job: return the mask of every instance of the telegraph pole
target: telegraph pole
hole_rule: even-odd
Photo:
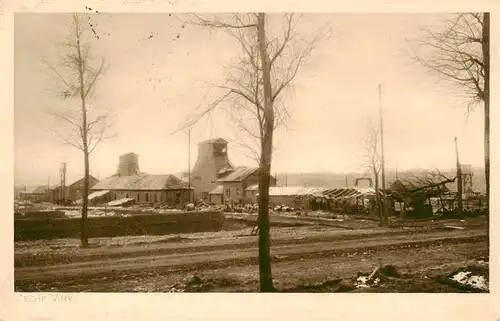
[[[382,188],[384,191],[386,187],[385,184],[385,168],[384,147],[384,135],[383,118],[382,97],[382,84],[379,84],[379,98],[380,118],[380,129],[381,149],[381,174],[382,184]]]
[[[61,163],[60,173],[60,177],[61,195],[61,199],[64,205],[66,202],[66,169],[67,165],[64,161],[63,163]]]

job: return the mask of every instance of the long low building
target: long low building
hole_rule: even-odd
[[[98,205],[124,199],[135,199],[137,204],[147,204],[155,206],[160,205],[167,205],[173,207],[181,207],[192,199],[193,190],[188,188],[180,179],[173,175],[158,175],[139,174],[128,176],[112,176],[101,181],[92,187],[92,193],[89,197],[91,205]]]
[[[319,187],[295,186],[276,186],[269,189],[270,204],[275,206],[279,205],[283,205],[296,208],[301,208],[305,210],[315,210],[319,209],[326,210],[331,210],[335,208],[340,208],[346,205],[365,205],[365,203],[360,204],[360,200],[373,197],[376,191],[372,188],[335,188],[335,189]],[[257,202],[259,193],[258,190],[258,185],[253,185],[247,188],[247,196],[250,197],[252,202]]]

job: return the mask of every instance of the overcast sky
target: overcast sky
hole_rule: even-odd
[[[368,120],[378,120],[378,83],[384,83],[383,97],[386,157],[387,167],[402,169],[429,167],[449,168],[455,164],[453,138],[458,135],[462,162],[481,166],[483,161],[481,109],[466,117],[464,107],[466,103],[451,87],[412,62],[406,53],[409,49],[408,40],[418,37],[422,27],[439,24],[441,16],[424,14],[306,14],[301,17],[299,28],[301,35],[312,38],[318,31],[331,28],[332,36],[321,42],[300,70],[293,87],[283,97],[291,117],[286,126],[279,129],[275,136],[276,151],[273,160],[273,172],[311,172],[315,171],[348,172],[359,171],[363,161],[363,146]],[[187,134],[169,135],[199,106],[207,106],[218,93],[204,83],[223,83],[227,69],[237,57],[238,47],[234,39],[222,32],[209,31],[193,26],[182,26],[181,22],[168,14],[138,14],[93,14],[90,19],[99,38],[88,36],[95,57],[103,56],[110,65],[91,101],[91,107],[108,110],[113,116],[113,130],[117,137],[101,144],[91,157],[92,174],[101,178],[116,172],[118,156],[129,151],[139,154],[140,170],[151,174],[174,173],[187,169]],[[68,162],[68,182],[83,176],[82,152],[62,143],[52,132],[55,122],[45,113],[46,107],[59,108],[71,102],[61,100],[56,91],[58,84],[54,75],[42,60],[57,64],[62,49],[56,45],[68,34],[70,14],[17,14],[15,18],[15,181],[21,184],[44,184],[50,175],[50,181],[57,184],[59,163]],[[235,132],[228,124],[231,120],[223,111],[212,116],[212,122],[201,122],[192,131],[192,164],[197,156],[196,142],[210,138],[223,137],[232,142]],[[229,149],[230,159],[237,165],[254,165],[247,150],[231,142]]]

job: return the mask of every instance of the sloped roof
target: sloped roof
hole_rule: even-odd
[[[276,187],[270,187],[269,196],[309,196],[324,197],[332,199],[338,199],[349,198],[364,195],[374,195],[376,191],[372,188],[340,188],[330,189],[322,187],[293,186],[292,186],[280,186]],[[246,190],[249,191],[258,191],[258,184],[249,186]]]
[[[228,143],[227,141],[221,138],[212,138],[214,139],[210,139],[203,141],[202,141],[197,144],[206,144],[223,143]]]
[[[29,186],[31,187],[26,187],[26,190],[21,190],[20,193],[23,194],[42,194],[46,192],[47,190],[47,186]]]
[[[251,175],[258,171],[258,168],[251,168],[243,166],[239,166],[241,167],[236,167],[232,172],[225,176],[224,176],[216,181],[219,182],[238,182],[242,181]]]
[[[314,195],[322,192],[327,189],[325,188],[314,187],[298,186],[274,186],[269,188],[269,195],[272,196],[303,196]]]
[[[223,187],[224,186],[220,185],[218,186],[208,193],[211,194],[223,194]]]
[[[84,177],[81,178],[66,186],[72,186],[80,182],[80,181],[84,180]],[[89,175],[90,182],[91,181],[93,180],[98,182],[99,181],[98,179],[91,175]],[[59,187],[59,186],[60,185],[56,186]]]
[[[188,188],[180,179],[171,174],[163,175],[149,175],[139,174],[141,175],[125,176],[115,176],[102,180],[92,187],[92,190],[161,190],[184,189]]]

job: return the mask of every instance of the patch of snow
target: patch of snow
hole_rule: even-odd
[[[359,288],[367,288],[370,286],[366,284],[368,280],[368,277],[366,276],[359,276],[356,280],[356,287]]]
[[[359,288],[369,288],[370,286],[371,285],[367,283],[370,281],[369,276],[359,276],[356,280],[356,287]],[[379,284],[381,280],[378,278],[376,278],[371,281],[374,286],[380,285]]]
[[[451,279],[459,283],[464,285],[468,285],[474,288],[484,290],[488,290],[488,285],[486,280],[484,276],[476,275],[472,275],[472,272],[458,272],[458,273],[454,275]]]

